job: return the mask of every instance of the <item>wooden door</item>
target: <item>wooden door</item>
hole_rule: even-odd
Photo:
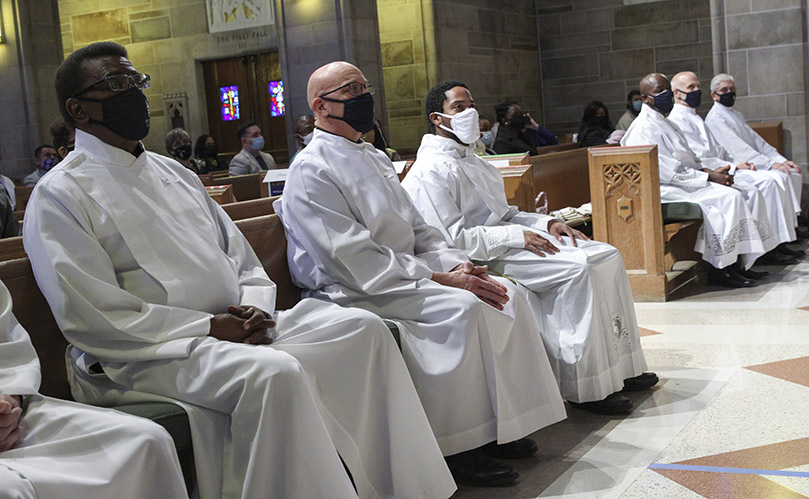
[[[254,122],[260,126],[265,140],[264,151],[273,155],[277,163],[287,163],[288,159],[286,122],[284,116],[285,108],[282,101],[283,93],[277,93],[283,86],[280,69],[280,61],[278,51],[203,62],[203,70],[207,113],[210,133],[217,141],[221,155],[227,160],[240,151],[241,145],[236,135],[237,128],[243,123]],[[276,91],[274,100],[271,91]]]

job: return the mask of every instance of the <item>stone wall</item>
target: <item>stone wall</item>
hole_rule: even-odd
[[[713,0],[717,72],[726,72],[733,75],[736,80],[738,92],[736,107],[750,121],[780,120],[784,124],[786,156],[802,164],[807,164],[807,114],[806,110],[807,88],[807,65],[806,2],[799,0]]]
[[[3,1],[0,5],[5,43],[0,45],[0,107],[3,111],[0,115],[0,173],[15,179],[22,179],[35,168],[33,153],[37,146],[52,141],[49,131],[50,122],[58,115],[53,87],[53,76],[61,58],[61,49],[58,42],[58,22],[55,0],[27,0],[23,1]]]
[[[601,100],[608,106],[611,118],[616,121],[625,110],[626,95],[630,90],[638,88],[639,79],[654,70],[671,76],[680,71],[695,71],[706,84],[712,76],[712,52],[711,13],[709,0],[674,0],[628,5],[622,0],[538,0],[537,5],[546,125],[554,131],[577,131],[584,106],[592,100]]]
[[[519,0],[506,1],[490,0],[377,0],[390,129],[390,142],[397,148],[416,148],[426,130],[426,118],[424,114],[424,97],[431,86],[445,79],[463,80],[469,87],[481,113],[494,120],[494,105],[506,99],[515,99],[536,116],[541,114],[536,22],[533,3]]]

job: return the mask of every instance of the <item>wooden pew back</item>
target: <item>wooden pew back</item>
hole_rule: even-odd
[[[222,207],[230,217],[234,221],[274,214],[274,210],[272,203],[281,197],[279,196],[269,197],[237,202],[233,203],[223,204]]]
[[[262,197],[261,180],[263,178],[259,172],[254,174],[242,175],[233,177],[215,178],[211,181],[212,185],[232,185],[233,191],[233,195],[237,201],[245,201]]]
[[[533,182],[535,194],[545,191],[548,201],[549,212],[567,207],[578,207],[590,201],[590,189],[588,167],[587,149],[580,148],[577,143],[576,149],[534,156],[531,156],[529,160],[533,168]]]
[[[235,221],[237,226],[244,235],[257,255],[269,277],[276,283],[277,291],[276,308],[282,310],[292,308],[301,298],[301,289],[295,286],[292,282],[286,254],[287,242],[281,219],[275,214]]]
[[[15,190],[16,204],[15,210],[25,210],[28,201],[35,186],[15,186]]]

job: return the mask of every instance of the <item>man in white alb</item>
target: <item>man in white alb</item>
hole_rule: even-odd
[[[307,95],[317,125],[311,141],[291,166],[283,197],[274,205],[283,220],[288,239],[288,255],[293,281],[308,290],[307,295],[368,310],[399,323],[402,352],[436,436],[456,480],[473,485],[511,484],[518,476],[516,469],[493,460],[491,456],[519,458],[535,453],[536,443],[522,437],[564,418],[564,408],[525,295],[505,280],[497,281],[486,276],[484,267],[475,267],[460,250],[450,248],[439,231],[425,223],[402,188],[389,158],[359,137],[374,127],[372,87],[358,68],[342,61],[321,67],[310,76]]]
[[[189,412],[199,492],[202,497],[352,497],[356,494],[340,458],[345,462],[360,496],[448,497],[455,488],[395,342],[382,321],[372,314],[316,300],[305,300],[272,318],[276,290],[243,235],[219,206],[206,193],[197,176],[173,160],[144,150],[140,141],[149,131],[149,107],[142,90],[150,80],[132,67],[122,46],[103,41],[77,50],[63,62],[56,74],[56,88],[64,117],[76,125],[76,148],[36,188],[27,207],[24,241],[38,283],[69,343],[69,376],[75,396],[97,405],[142,400],[171,400]]]
[[[647,366],[641,347],[631,292],[621,256],[616,249],[606,244],[591,241],[582,234],[550,216],[523,212],[507,204],[501,173],[493,166],[474,154],[474,143],[480,137],[478,114],[470,92],[463,82],[448,80],[437,85],[428,92],[425,101],[429,128],[434,133],[423,136],[416,161],[402,184],[425,221],[436,227],[471,259],[515,280],[532,291],[529,296],[563,398],[585,409],[601,413],[629,412],[632,408],[632,400],[618,393],[626,386],[631,389],[647,389],[659,381],[653,373],[643,373]]]
[[[743,114],[734,108],[737,90],[733,76],[722,73],[714,76],[710,82],[711,97],[714,102],[705,119],[706,124],[710,127],[716,139],[731,155],[735,161],[747,161],[753,163],[760,170],[774,170],[782,173],[790,179],[793,204],[797,212],[800,212],[803,186],[803,172],[799,165],[783,156],[748,125]],[[807,231],[799,231],[799,237],[804,238],[809,237]]]
[[[795,210],[793,205],[789,180],[784,174],[775,170],[759,170],[749,161],[741,161],[736,166],[734,176],[734,186],[749,195],[753,189],[761,193],[760,199],[764,204],[773,234],[773,244],[778,245],[767,254],[761,257],[760,261],[772,263],[794,263],[793,250],[786,247],[786,243],[795,240]],[[711,130],[696,111],[701,101],[702,93],[698,76],[692,72],[682,72],[675,75],[671,82],[675,104],[667,118],[677,126],[686,138],[690,149],[697,156],[704,168],[712,170],[729,165],[733,160],[731,154],[718,143]],[[763,278],[767,272],[743,271],[754,278]]]
[[[182,474],[171,437],[162,427],[148,420],[111,410],[91,407],[73,402],[42,396],[38,392],[41,379],[40,364],[28,334],[13,315],[11,295],[5,285],[0,282],[0,497],[52,499],[66,497],[99,498],[119,497],[124,498],[164,497],[179,498],[187,496]]]
[[[755,287],[754,281],[738,273],[736,269],[747,270],[757,258],[766,252],[765,245],[772,243],[772,233],[765,213],[758,216],[750,212],[743,193],[730,187],[734,183],[728,166],[706,171],[689,147],[687,141],[678,127],[664,118],[673,108],[672,92],[668,79],[660,73],[652,73],[641,79],[640,86],[644,104],[640,113],[630,126],[621,141],[621,146],[657,145],[661,195],[661,202],[689,202],[699,204],[704,218],[694,248],[710,266],[708,277],[708,283],[728,287]],[[738,259],[742,262],[740,266],[734,266]]]

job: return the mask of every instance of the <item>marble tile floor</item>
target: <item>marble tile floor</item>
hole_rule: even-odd
[[[568,407],[568,419],[532,434],[541,449],[535,458],[512,462],[522,474],[517,484],[500,488],[473,488],[460,486],[453,498],[482,499],[554,497],[587,498],[778,498],[809,497],[809,256],[796,265],[784,267],[756,266],[771,273],[756,289],[726,290],[699,285],[689,296],[667,303],[635,303],[643,344],[650,370],[656,371],[662,380],[653,391],[629,394],[637,408],[627,417],[600,416]],[[809,250],[808,243],[797,246]]]

